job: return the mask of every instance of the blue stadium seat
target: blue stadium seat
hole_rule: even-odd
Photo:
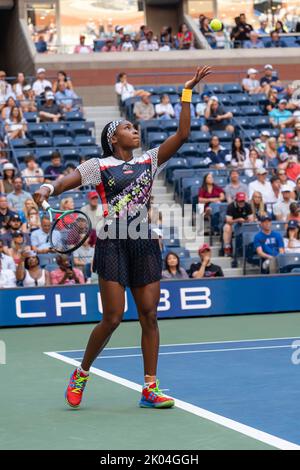
[[[57,147],[61,147],[74,146],[74,142],[72,137],[68,136],[58,136],[53,138],[53,146]]]
[[[184,143],[181,147],[177,152],[177,156],[180,157],[197,156],[198,152],[198,146],[195,144],[188,143]]]
[[[175,158],[171,158],[168,162],[165,170],[166,172],[166,180],[170,183],[174,182],[173,181],[173,173],[175,169],[186,168],[188,168],[188,164],[186,159],[185,158],[181,158],[173,157]]]
[[[284,37],[282,38],[289,48],[290,47],[297,47],[298,45],[298,43],[296,42],[298,38],[297,37],[284,35]]]
[[[10,142],[13,148],[24,148],[30,146],[32,141],[26,138],[19,138],[21,139],[16,139],[10,140]]]
[[[192,131],[190,134],[190,138],[188,139],[192,142],[206,142],[208,143],[211,137],[211,134],[208,132],[197,131]]]
[[[72,112],[67,112],[65,113],[65,117],[66,121],[83,121],[85,120],[82,112],[80,111],[70,111]]]
[[[260,129],[264,129],[269,127],[270,125],[270,121],[269,116],[254,116],[250,118],[250,119],[254,128]]]
[[[179,95],[173,94],[175,95],[171,95],[169,96],[170,102],[173,106],[180,102],[181,97],[180,99]]]
[[[148,136],[148,142],[150,147],[154,147],[160,144],[166,140],[168,136],[169,135],[165,132],[155,132],[153,133],[149,133]]]
[[[247,105],[251,103],[251,101],[248,94],[244,93],[237,93],[231,95],[231,99],[232,105],[239,105],[237,106],[243,105]]]
[[[212,134],[213,135],[218,137],[221,142],[231,142],[232,140],[232,136],[229,132],[223,131],[213,131]]]
[[[204,87],[203,92],[210,93],[212,95],[214,95],[222,93],[222,87],[220,85],[214,84],[205,84]]]
[[[194,118],[192,119],[191,120],[191,131],[198,131],[200,130],[203,123],[203,118]]]
[[[45,160],[49,161],[51,157],[51,156],[55,149],[51,148],[44,148],[46,149],[40,148],[42,149],[35,149],[35,152],[36,156],[40,162],[44,161]]]
[[[245,106],[241,106],[240,108],[243,113],[244,116],[250,116],[261,115],[263,114],[259,106],[255,105],[249,105]]]
[[[300,254],[294,253],[284,253],[286,254],[282,254],[278,255],[277,259],[280,273],[288,273],[292,271],[292,269],[296,268],[300,268]]]
[[[234,117],[239,116],[244,116],[244,113],[239,106],[235,105],[236,106],[224,106],[225,112],[230,112],[232,113]]]
[[[65,161],[68,161],[73,160],[77,161],[77,166],[79,161],[80,155],[80,150],[77,148],[58,148],[58,149]]]
[[[214,175],[214,183],[220,187],[222,188],[226,188],[225,187],[228,183],[228,177]]]
[[[181,267],[183,267],[186,271],[190,271],[189,270],[192,264],[198,263],[200,262],[200,258],[198,257],[185,257],[187,258],[182,258],[180,259],[180,263]]]
[[[243,93],[243,89],[242,86],[238,83],[228,83],[223,85],[223,93],[229,94],[242,93]]]
[[[92,146],[96,145],[96,140],[94,137],[90,136],[76,136],[74,140],[76,145],[77,145],[81,147],[86,146]]]
[[[40,123],[28,123],[28,133],[30,136],[30,137],[34,139],[36,137],[42,136],[42,137],[46,136],[50,135],[49,134],[46,124]]]
[[[39,137],[34,139],[36,147],[52,147],[52,139],[49,137]]]
[[[93,147],[83,147],[79,148],[80,155],[85,157],[87,158],[91,158],[96,157],[96,158],[100,157],[101,151],[101,150],[99,147],[95,146]]]
[[[239,117],[234,117],[234,119],[233,124],[239,127],[240,126],[244,129],[250,129],[253,127],[252,118],[246,117],[242,117],[237,116]]]
[[[147,91],[152,94],[157,94],[159,92],[160,86],[144,85],[145,86],[139,86],[135,88],[138,90],[142,90],[140,89]]]
[[[207,163],[206,158],[202,158],[198,156],[196,157],[189,157],[187,158],[188,162],[188,166],[191,168],[199,169],[204,168],[208,168],[208,164]]]
[[[192,95],[192,102],[195,106],[196,105],[201,102],[203,101],[200,94],[195,93],[195,94]]]
[[[230,95],[225,94],[221,94],[217,96],[219,97],[218,98],[221,104],[225,106],[228,106],[232,104],[235,104],[232,100]]]
[[[161,120],[161,131],[168,132],[176,132],[177,129],[180,121],[171,119],[169,120]]]
[[[198,186],[198,190],[201,186],[203,181],[203,177],[201,176],[193,176],[189,177],[183,178],[182,177],[181,186],[180,198],[183,203],[190,203],[191,201],[191,188],[197,186]]]
[[[260,133],[257,129],[249,129],[251,130],[247,130],[243,131],[242,135],[245,141],[249,141],[257,139],[259,137]]]
[[[28,123],[35,123],[37,119],[38,115],[38,113],[36,112],[24,112],[24,118],[27,122]]]
[[[159,104],[160,102],[160,96],[158,95],[151,95],[150,98],[151,103],[154,105]]]
[[[171,238],[169,239],[163,239],[163,241],[164,249],[169,251],[174,247],[180,247],[180,240],[175,238]]]
[[[69,132],[74,135],[84,135],[88,136],[91,135],[91,131],[88,125],[85,121],[80,121],[78,122],[70,122],[69,125]]]
[[[25,158],[34,153],[33,151],[34,150],[29,148],[27,149],[15,150],[15,154],[17,158],[19,163],[24,162]]]
[[[161,95],[162,94],[172,95],[173,94],[177,94],[177,88],[174,86],[163,85],[157,88],[159,89],[155,92]]]
[[[251,103],[254,104],[260,105],[264,105],[266,104],[268,100],[266,94],[264,93],[260,93],[256,94],[249,95],[250,99],[251,97]]]
[[[67,136],[69,132],[69,125],[68,127],[67,123],[59,122],[57,123],[50,123],[48,124],[48,128],[52,135],[53,136]]]
[[[173,247],[167,251],[171,251],[178,255],[180,259],[189,257],[189,250],[186,249],[181,247]]]

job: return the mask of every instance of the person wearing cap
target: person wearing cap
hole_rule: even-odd
[[[295,120],[292,114],[292,112],[287,109],[286,110],[287,100],[283,99],[281,99],[278,104],[278,108],[273,108],[269,113],[270,121],[273,126],[273,127],[282,129],[286,127],[292,126],[294,124]]]
[[[0,183],[1,184],[2,183],[0,192],[3,193],[8,194],[14,190],[13,183],[13,179],[16,173],[16,169],[12,163],[5,163],[2,168],[3,179]]]
[[[192,263],[188,272],[190,277],[194,279],[208,278],[219,277],[225,277],[221,267],[212,263],[211,260],[211,248],[209,244],[205,243],[199,248],[198,253],[200,258],[200,262],[196,263]]]
[[[277,72],[276,72],[271,64],[266,64],[264,67],[264,74],[261,78],[260,80],[260,84],[265,94],[268,94],[271,88],[272,87],[276,89],[278,92],[277,88],[281,90],[282,88],[281,82],[279,80]]]
[[[30,84],[26,84],[23,89],[24,98],[20,101],[20,105],[23,112],[23,113],[28,112],[35,112],[37,111],[37,107],[35,99],[35,94]]]
[[[203,132],[207,132],[211,131],[212,132],[216,130],[226,130],[227,132],[234,133],[234,128],[230,122],[233,116],[232,112],[226,112],[224,106],[220,104],[217,96],[211,96],[209,100],[206,108],[204,114],[206,121],[205,125],[202,126],[201,129]]]
[[[224,255],[227,256],[231,256],[232,252],[232,246],[231,246],[233,231],[236,226],[240,228],[242,224],[246,223],[253,222],[253,217],[251,205],[247,201],[247,196],[245,192],[237,192],[235,196],[235,200],[228,205],[226,214],[225,223],[223,229]]]
[[[52,90],[52,85],[50,81],[46,79],[46,70],[43,68],[39,68],[37,71],[37,78],[35,82],[33,84],[32,89],[35,95],[35,96],[39,97],[42,93],[44,93],[46,87],[50,87]]]
[[[153,31],[149,29],[146,31],[145,32],[145,39],[141,40],[139,43],[138,47],[138,51],[157,51],[159,50],[159,46],[157,41],[153,39]]]
[[[250,38],[249,40],[245,41],[244,46],[245,49],[259,49],[264,48],[264,44],[262,40],[260,38],[259,40],[259,35],[255,30],[251,31],[249,36]]]
[[[85,213],[90,219],[92,224],[92,228],[96,230],[99,223],[102,219],[103,215],[102,214],[102,206],[99,200],[98,194],[96,191],[92,191],[88,193],[88,204],[84,205],[81,209],[81,211]]]
[[[79,40],[79,45],[75,46],[73,53],[78,54],[88,54],[93,52],[93,49],[85,44],[85,39],[86,39],[84,35],[80,35]]]
[[[16,273],[16,278],[18,282],[23,287],[42,287],[50,285],[50,273],[40,267],[40,261],[38,256],[36,252],[32,250],[22,252],[20,261],[17,266]]]
[[[270,132],[267,130],[262,130],[260,134],[259,138],[255,139],[255,149],[260,153],[258,154],[263,155],[265,151],[268,140],[270,137]]]
[[[255,235],[253,243],[254,244],[254,248],[257,254],[263,261],[262,267],[265,272],[275,273],[278,271],[276,257],[280,254],[284,254],[284,243],[282,235],[278,232],[272,230],[272,223],[271,216],[266,215],[261,218],[260,222],[261,228],[260,232]]]
[[[292,183],[295,182],[300,174],[300,163],[298,163],[298,161],[297,156],[289,156],[288,158],[281,162],[279,166],[279,170],[285,170],[286,175],[287,179],[291,180]]]
[[[21,177],[19,176],[15,176],[13,180],[14,191],[8,194],[7,199],[11,209],[18,211],[22,211],[24,204],[26,199],[31,198],[32,200],[32,195],[28,192],[23,190],[23,181]]]
[[[150,99],[150,96],[144,95],[143,94],[140,101],[136,101],[133,108],[133,113],[135,117],[137,122],[154,119],[155,113],[155,109]]]
[[[22,256],[23,253],[30,250],[30,246],[26,240],[23,232],[21,231],[15,231],[12,235],[12,239],[10,247],[6,246],[4,246],[4,253],[13,258],[16,265],[16,266],[21,262]]]
[[[300,253],[300,223],[295,220],[291,220],[288,222],[286,236],[285,235],[284,240],[285,252],[287,253],[291,252],[292,253]]]
[[[43,171],[39,166],[34,155],[28,155],[25,159],[26,169],[22,170],[21,174],[26,185],[28,186],[36,184],[43,183],[44,181],[44,175]]]
[[[7,222],[6,231],[1,237],[2,240],[4,245],[9,248],[11,247],[12,239],[15,233],[21,231],[24,235],[24,239],[26,243],[26,245],[30,245],[30,237],[28,233],[24,233],[26,232],[26,224],[24,224],[18,214],[12,214]]]
[[[46,103],[38,105],[39,116],[41,121],[46,122],[57,122],[61,119],[62,115],[62,113],[58,105],[55,101],[55,96],[53,92],[51,91],[46,91],[45,96]]]
[[[244,90],[250,94],[254,94],[262,92],[261,91],[261,89],[259,81],[258,82],[257,77],[258,72],[257,70],[253,68],[249,68],[247,71],[247,78],[242,79],[242,86]]]
[[[251,199],[254,192],[259,191],[262,195],[264,204],[265,203],[269,203],[273,201],[273,192],[271,184],[267,179],[267,175],[268,173],[266,169],[262,167],[263,168],[258,168],[256,171],[256,180],[250,182],[249,185],[249,199]]]
[[[280,37],[277,31],[272,31],[270,34],[270,39],[265,45],[266,48],[283,48],[287,47],[287,46],[286,42],[282,39]]]
[[[289,186],[284,184],[281,188],[282,200],[273,205],[273,212],[276,218],[276,220],[281,221],[286,221],[290,212],[290,205],[293,201],[294,203],[293,194]]]
[[[117,50],[118,50],[114,41],[112,38],[107,38],[105,42],[105,45],[101,48],[101,52],[117,52]]]

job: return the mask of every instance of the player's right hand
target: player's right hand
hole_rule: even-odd
[[[36,203],[39,207],[41,207],[43,202],[48,200],[50,194],[50,190],[46,187],[41,187],[43,188],[40,188],[34,193],[33,198]]]

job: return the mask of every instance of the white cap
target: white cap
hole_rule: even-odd
[[[46,72],[45,68],[38,68],[37,70],[37,74],[44,73]]]
[[[3,171],[8,170],[16,170],[16,169],[12,163],[5,163],[3,166]]]
[[[270,137],[270,132],[266,130],[263,130],[261,133],[262,136]]]
[[[267,170],[265,168],[261,167],[262,168],[258,168],[256,171],[256,173],[260,175],[268,173],[267,172]]]
[[[50,99],[54,100],[55,98],[54,94],[52,93],[54,92],[48,91],[50,92],[46,92],[45,96],[46,100],[52,100]]]
[[[28,91],[32,89],[30,88],[32,88],[30,84],[28,84],[24,86],[23,89],[24,91]]]
[[[265,71],[266,70],[268,69],[273,70],[273,66],[270,64],[266,64],[264,67]]]
[[[281,192],[291,192],[291,188],[287,185],[283,185],[281,188]]]
[[[257,70],[253,68],[249,68],[247,72],[248,75],[253,74],[255,74],[259,72]]]
[[[214,95],[210,97],[210,99],[215,101],[219,102],[219,100],[217,96]]]

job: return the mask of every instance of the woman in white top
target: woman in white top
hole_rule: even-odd
[[[298,223],[294,220],[290,220],[288,224],[287,232],[285,237],[284,238],[285,252],[288,253],[300,253],[300,228]]]
[[[13,86],[13,90],[16,96],[17,100],[22,100],[25,98],[23,90],[24,86],[28,85],[27,84],[24,74],[25,73],[20,72],[17,76],[17,79]]]
[[[27,130],[27,126],[26,121],[23,117],[21,109],[16,106],[14,106],[11,110],[10,116],[9,117],[5,122],[5,128],[7,135],[7,136],[10,140],[18,138],[25,138],[25,133]]]
[[[263,160],[259,158],[259,154],[256,149],[250,149],[250,151],[245,160],[244,159],[244,164],[243,168],[245,169],[245,174],[249,177],[253,177],[255,173],[255,170],[264,166],[264,164]]]
[[[50,275],[45,269],[41,269],[39,259],[36,253],[32,251],[29,251],[22,253],[21,261],[20,261],[17,267],[16,273],[16,277],[18,282],[22,282],[23,287],[27,287],[44,286],[50,285]]]
[[[247,78],[242,79],[242,85],[244,90],[250,94],[260,93],[261,91],[260,83],[257,79],[257,75],[258,71],[252,68],[249,68],[247,72]]]
[[[6,100],[5,106],[2,108],[1,115],[2,119],[5,120],[9,118],[12,108],[16,106],[16,102],[12,95]]]
[[[174,119],[175,115],[174,109],[171,103],[168,95],[165,94],[161,96],[161,101],[160,103],[156,105],[155,110],[158,118],[161,119]]]
[[[128,83],[127,78],[127,74],[125,73],[120,73],[118,76],[117,82],[115,86],[115,90],[117,94],[120,98],[121,102],[125,102],[127,99],[138,96],[148,96],[152,93],[150,93],[144,90],[135,90],[134,86]]]

